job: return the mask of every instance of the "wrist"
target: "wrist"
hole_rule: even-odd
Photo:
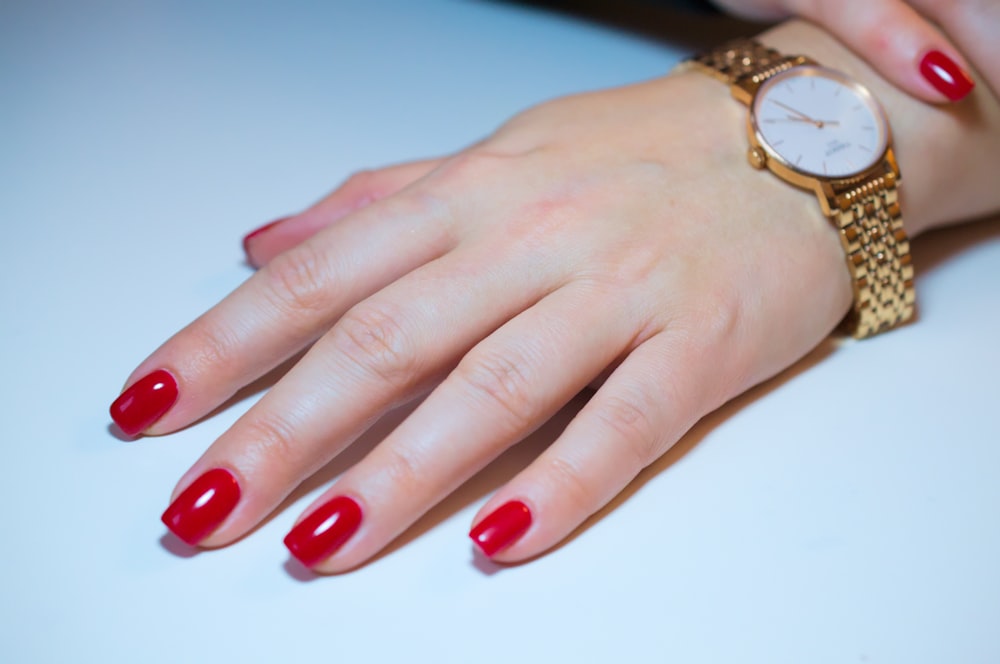
[[[753,169],[747,160],[746,107],[733,99],[728,86],[702,72],[678,72],[662,82],[663,90],[670,90],[671,100],[683,100],[683,111],[677,112],[677,104],[670,105],[667,115],[696,143],[689,147],[689,169],[697,171],[694,176],[700,184],[691,190],[691,197],[700,200],[725,222],[748,228],[753,236],[739,238],[747,255],[764,262],[754,271],[760,292],[788,303],[789,309],[780,317],[782,329],[770,331],[777,336],[812,339],[806,348],[811,348],[830,332],[849,312],[853,296],[852,284],[837,231],[822,211],[813,191],[790,186],[768,172]],[[808,312],[798,308],[807,299],[810,304]],[[720,243],[728,241],[729,233],[719,236]]]
[[[932,228],[984,215],[1000,209],[1000,193],[984,170],[1000,147],[1000,106],[987,86],[979,86],[964,103],[945,106],[930,105],[913,98],[891,85],[851,51],[823,30],[804,21],[790,21],[764,33],[759,37],[762,42],[785,53],[802,53],[814,58],[829,67],[843,71],[869,88],[884,107],[892,128],[896,153],[902,174],[900,196],[906,230],[912,238]]]

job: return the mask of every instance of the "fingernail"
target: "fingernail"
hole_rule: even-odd
[[[338,496],[325,503],[296,525],[284,538],[284,543],[294,557],[307,567],[312,567],[329,557],[343,546],[358,529],[362,518],[361,508],[354,500],[346,496]]]
[[[110,416],[122,431],[129,436],[135,436],[144,431],[161,418],[176,402],[178,394],[177,382],[173,376],[165,370],[160,369],[152,372],[134,383],[117,398],[110,407]]]
[[[486,556],[490,557],[511,545],[527,531],[532,521],[530,509],[521,501],[512,501],[504,504],[488,515],[470,532],[470,536]]]
[[[264,225],[252,231],[245,236],[242,241],[243,248],[245,253],[249,254],[249,244],[250,240],[266,232],[289,218],[290,217],[283,217]]]
[[[975,86],[975,82],[968,73],[953,60],[940,51],[932,50],[925,54],[920,62],[919,67],[922,74],[936,89],[952,101],[958,101],[967,96]]]
[[[175,535],[191,546],[196,545],[217,529],[235,507],[239,500],[241,494],[239,485],[234,475],[226,469],[217,468],[208,471],[200,476],[178,496],[162,515],[161,520]]]

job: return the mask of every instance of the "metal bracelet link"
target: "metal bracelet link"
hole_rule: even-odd
[[[783,55],[774,49],[769,48],[752,39],[735,39],[705,53],[695,56],[691,61],[704,71],[728,84],[732,84],[748,75],[759,76],[763,79],[795,65],[797,58]]]
[[[847,197],[848,205],[834,214],[832,221],[838,230],[853,283],[854,295],[852,309],[845,321],[848,332],[856,338],[865,338],[892,328],[911,319],[915,308],[914,269],[912,265],[909,240],[903,226],[896,186],[871,188],[858,195]]]

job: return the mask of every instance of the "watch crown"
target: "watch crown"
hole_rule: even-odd
[[[766,153],[758,147],[752,147],[748,149],[747,157],[749,162],[752,167],[759,170],[764,168],[766,164]]]

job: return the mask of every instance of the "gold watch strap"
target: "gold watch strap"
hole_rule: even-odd
[[[854,295],[852,309],[845,320],[846,329],[856,338],[865,338],[893,328],[912,318],[915,306],[914,271],[912,264],[908,237],[903,227],[895,178],[879,177],[863,183],[837,196],[838,207],[830,218],[837,229],[847,260],[847,265],[852,278]]]
[[[833,199],[825,202],[831,211],[830,220],[838,231],[853,285],[853,306],[844,322],[847,332],[856,338],[865,338],[893,328],[911,319],[915,308],[914,274],[908,238],[903,226],[898,198],[898,171],[894,167],[875,170],[856,179],[835,183]],[[750,39],[734,40],[685,62],[685,66],[707,73],[733,87],[735,96],[749,103],[749,98],[764,81],[780,72],[813,61],[803,56],[787,56]],[[744,94],[735,94],[737,88]]]
[[[800,56],[786,56],[774,49],[769,48],[752,39],[736,39],[704,53],[697,55],[682,63],[682,66],[692,66],[731,86],[741,79],[749,77],[759,77],[760,81],[804,62],[806,59]]]

